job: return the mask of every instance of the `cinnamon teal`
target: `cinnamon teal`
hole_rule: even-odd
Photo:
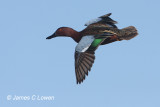
[[[138,33],[135,27],[134,26],[130,26],[122,29],[118,29],[116,25],[115,25],[117,22],[110,18],[111,13],[104,15],[88,22],[84,25],[87,26],[85,29],[79,32],[71,28],[67,27],[61,27],[56,30],[52,35],[46,38],[47,39],[49,39],[60,36],[67,37],[71,37],[74,41],[78,43],[78,44],[75,49],[75,72],[76,76],[77,84],[83,82],[83,79],[84,81],[86,75],[88,75],[88,71],[90,71],[95,59],[95,51],[100,45],[104,45],[112,42],[124,40],[129,40],[138,35]]]

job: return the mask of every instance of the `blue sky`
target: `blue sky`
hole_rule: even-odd
[[[160,43],[159,28],[160,16],[159,12],[160,8],[160,0],[95,0],[97,1],[89,0],[22,0],[0,0],[0,29],[1,29],[0,33],[1,37],[0,42],[0,66],[0,82],[1,86],[0,91],[0,105],[4,107],[32,107],[36,106],[41,107],[47,106],[48,107],[129,107],[160,107],[160,58]],[[70,27],[78,31],[80,31],[85,28],[84,23],[92,19],[110,12],[113,13],[111,17],[118,22],[117,27],[122,28],[132,25],[138,29],[139,35],[135,38],[129,41],[116,42],[108,45],[102,46],[96,51],[96,59],[91,71],[85,81],[81,85],[77,85],[76,83],[74,67],[74,52],[76,44],[71,38],[57,38],[50,40],[46,40],[45,38],[53,33],[58,28],[63,26]],[[28,96],[36,95],[45,96],[53,96],[55,97],[54,101],[7,101],[7,95]]]

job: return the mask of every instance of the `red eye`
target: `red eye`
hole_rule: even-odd
[[[59,29],[59,31],[62,31],[62,29]]]

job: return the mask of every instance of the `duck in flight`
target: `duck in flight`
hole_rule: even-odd
[[[78,43],[75,49],[75,71],[77,84],[79,84],[85,80],[86,74],[88,77],[88,72],[90,71],[95,59],[95,50],[101,45],[103,45],[111,43],[117,41],[125,40],[129,40],[133,38],[139,34],[134,26],[130,26],[122,29],[118,29],[116,25],[115,25],[117,22],[110,18],[111,13],[108,14],[104,15],[88,22],[84,25],[87,26],[85,29],[79,32],[71,28],[67,27],[61,27],[56,30],[52,35],[46,38],[47,39],[51,39],[60,36],[67,37],[71,37],[74,41]]]

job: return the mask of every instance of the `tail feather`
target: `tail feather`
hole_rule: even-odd
[[[138,35],[138,33],[137,29],[133,26],[129,26],[129,27],[124,28],[120,30],[121,32],[120,36],[119,34],[119,39],[125,40],[129,40],[133,38]]]

